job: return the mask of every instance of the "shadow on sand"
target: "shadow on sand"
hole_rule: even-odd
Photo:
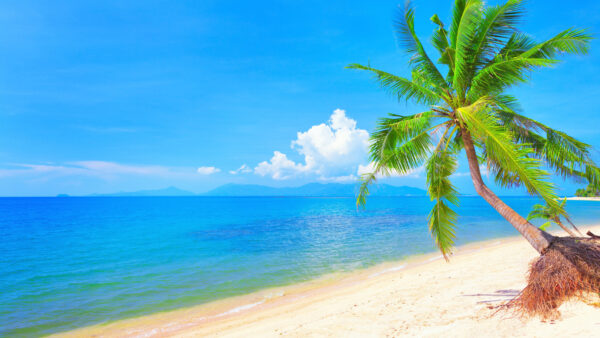
[[[520,290],[510,289],[504,290],[498,290],[492,293],[487,293],[467,294],[463,296],[468,297],[493,297],[493,299],[487,299],[481,300],[477,302],[478,304],[487,303],[492,303],[506,301],[515,298],[520,292]]]

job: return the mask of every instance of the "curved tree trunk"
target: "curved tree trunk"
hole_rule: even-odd
[[[565,217],[565,218],[570,225],[574,228],[581,237],[583,237],[583,235],[576,225],[571,221],[569,217]]]
[[[518,230],[539,253],[543,253],[546,248],[550,245],[554,237],[542,230],[534,226],[516,212],[501,200],[485,184],[481,176],[479,165],[477,157],[471,136],[465,128],[461,127],[461,135],[464,145],[468,161],[471,176],[476,192],[483,198],[501,215],[514,227]]]
[[[558,225],[566,232],[571,236],[573,237],[577,237],[576,234],[569,229],[561,222],[559,217],[558,216],[554,218],[554,222]]]

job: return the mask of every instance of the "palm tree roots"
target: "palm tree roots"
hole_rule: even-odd
[[[527,285],[518,296],[507,305],[523,315],[528,316],[539,316],[545,319],[553,319],[559,317],[558,307],[566,301],[576,299],[585,301],[596,295],[600,294],[600,239],[592,238],[556,237],[542,255],[531,262],[528,275]]]

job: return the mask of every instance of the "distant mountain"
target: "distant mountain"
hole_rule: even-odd
[[[227,184],[216,188],[205,193],[200,194],[200,196],[288,196],[311,197],[355,197],[358,190],[358,184],[352,184],[330,183],[329,184],[315,183],[311,183],[297,187],[283,187],[279,188],[260,185]],[[103,194],[93,194],[89,196],[131,197],[138,196],[198,196],[192,192],[173,187],[169,187],[164,189],[148,190],[144,190],[129,192],[122,192]],[[375,184],[370,188],[371,196],[426,196],[426,191],[418,188],[403,186],[394,186],[386,184]]]
[[[151,196],[191,196],[195,195],[193,192],[182,190],[175,187],[169,187],[164,189],[148,190],[143,190],[131,192],[123,192],[104,194],[93,194],[90,196]]]
[[[333,183],[327,184],[315,183],[311,183],[297,187],[284,187],[280,188],[257,185],[227,184],[216,188],[200,195],[209,196],[294,196],[317,197],[355,197],[358,189],[358,184],[347,184]],[[426,191],[422,189],[405,186],[394,186],[386,184],[375,184],[370,190],[372,196],[422,196],[426,195]]]

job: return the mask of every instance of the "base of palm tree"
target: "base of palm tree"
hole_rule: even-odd
[[[528,284],[519,295],[507,305],[521,314],[528,316],[539,316],[545,319],[554,319],[560,316],[558,309],[560,305],[569,300],[576,299],[587,301],[600,295],[600,239],[594,238],[557,237],[542,255],[531,262],[528,275]]]

